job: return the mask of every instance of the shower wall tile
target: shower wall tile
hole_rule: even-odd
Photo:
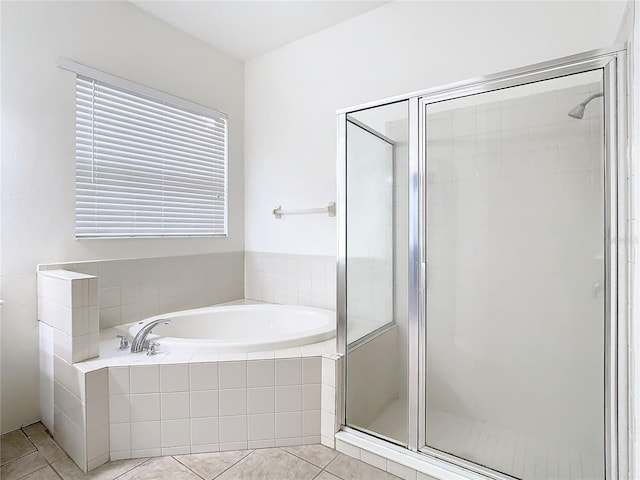
[[[99,300],[99,324],[101,329],[136,321],[170,311],[201,307],[244,298],[244,252],[152,258],[71,263],[39,266],[39,271],[47,271],[53,268],[98,276],[97,280],[78,293],[83,299],[91,293]],[[47,300],[41,301],[43,311],[49,311],[54,307]],[[63,306],[70,302],[70,298],[57,303]],[[63,292],[59,295],[67,295]]]
[[[261,252],[245,252],[245,297],[266,302],[286,304],[302,305],[335,310],[336,300],[336,260],[334,256],[281,254]]]

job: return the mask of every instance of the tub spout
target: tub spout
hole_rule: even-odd
[[[157,319],[157,320],[150,322],[142,328],[140,330],[137,334],[133,340],[131,344],[131,353],[137,353],[143,351],[146,340],[148,335],[154,327],[160,324],[168,324],[172,321],[168,319]]]

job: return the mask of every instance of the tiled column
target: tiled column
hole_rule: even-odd
[[[342,356],[338,354],[331,355],[322,357],[321,425],[321,443],[330,448],[335,448],[335,433],[339,431],[342,414],[341,410],[342,406]]]
[[[45,398],[54,405],[43,405],[42,418],[48,422],[48,427],[56,440],[82,470],[86,471],[108,460],[108,403],[105,395],[100,393],[106,391],[106,373],[92,372],[85,375],[72,364],[99,356],[98,279],[94,276],[63,270],[38,271],[38,318],[41,322],[41,344],[50,347],[41,349],[41,386],[46,393]],[[105,389],[96,388],[105,383]]]
[[[69,364],[80,362],[99,355],[99,330],[97,278],[93,276],[64,270],[49,270],[38,272],[38,319],[53,328],[54,354]]]

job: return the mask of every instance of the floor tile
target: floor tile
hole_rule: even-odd
[[[23,456],[36,451],[35,447],[33,445],[20,429],[1,436],[0,439],[0,464],[2,465]]]
[[[34,452],[13,461],[0,467],[0,478],[3,480],[15,480],[33,472],[47,465],[47,461],[38,452]]]
[[[365,463],[347,456],[343,454],[339,454],[326,468],[327,471],[345,480],[395,480],[399,478],[384,471],[369,465]]]
[[[330,449],[322,445],[318,444],[316,445],[307,445],[291,447],[284,447],[283,449],[294,455],[303,459],[321,468],[325,468],[339,453],[334,450]]]
[[[30,436],[36,433],[38,433],[45,432],[46,428],[41,422],[37,422],[35,423],[22,428],[23,432],[28,436]]]
[[[255,451],[219,476],[215,480],[312,480],[321,470],[321,469],[285,451],[278,448],[271,449],[263,449]]]
[[[342,480],[340,479],[334,475],[326,471],[322,471],[314,480]]]
[[[252,450],[245,450],[241,451],[234,451],[210,453],[183,455],[174,456],[174,458],[205,479],[212,479],[223,472],[249,454]]]
[[[112,480],[148,460],[147,458],[143,458],[128,460],[122,460],[109,462],[97,468],[86,474],[80,470],[72,460],[67,457],[52,464],[52,466],[64,480]]]
[[[166,457],[156,457],[151,459],[120,477],[118,480],[201,480],[198,476],[172,457],[164,456]]]
[[[45,467],[40,469],[26,476],[21,478],[21,480],[60,480],[60,478],[50,466]]]
[[[66,457],[67,456],[64,452],[44,430],[39,432],[34,432],[29,438],[35,445],[38,451],[49,463],[53,463]]]

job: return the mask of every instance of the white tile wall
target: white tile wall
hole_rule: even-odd
[[[189,419],[190,415],[190,399],[188,390],[183,392],[163,393],[161,395],[161,419],[165,420]]]
[[[40,410],[42,423],[52,432],[54,431],[54,368],[53,359],[54,355],[53,350],[53,328],[43,322],[39,322],[39,347],[40,393]]]
[[[275,387],[273,385],[268,387],[247,388],[247,413],[252,414],[271,413],[275,412]]]
[[[321,375],[322,381],[321,388],[320,432],[320,440],[322,444],[330,448],[335,448],[335,440],[334,435],[340,428],[342,413],[340,409],[342,394],[341,383],[342,356],[338,354],[332,354],[334,355],[321,357]],[[311,401],[318,401],[317,398]]]
[[[240,388],[238,389],[230,389],[220,390],[219,395],[219,417],[239,415],[245,415],[247,412],[247,393],[246,388]]]
[[[53,328],[53,353],[58,356],[69,364],[79,362],[99,355],[99,326],[97,321],[98,305],[95,287],[97,279],[89,275],[57,269],[38,272],[38,319]]]
[[[160,420],[161,415],[160,394],[158,393],[148,393],[146,394],[133,394],[130,396],[131,420],[133,422],[139,422],[156,421]]]
[[[300,445],[320,442],[322,361],[320,357],[294,358],[163,365],[112,366],[104,377],[104,385],[109,387],[108,415],[110,438],[108,439],[111,458],[129,458],[150,455],[209,452],[281,445]]]
[[[293,359],[277,359],[275,362],[275,384],[279,386],[288,385],[298,385],[302,383],[302,364],[301,359],[297,358]]]
[[[218,383],[218,363],[199,363],[189,365],[190,390],[194,391],[199,390],[206,390],[217,389]]]
[[[72,365],[99,355],[99,327],[97,319],[98,304],[96,284],[97,279],[89,275],[57,269],[38,272],[38,317],[40,321],[41,344],[40,355],[42,400],[47,403],[42,407],[42,416],[58,442],[83,471],[105,462],[109,457],[109,442],[108,425],[109,421],[108,380],[106,369],[100,369],[84,375]]]
[[[203,418],[190,418],[191,426],[191,443],[192,447],[195,445],[199,446],[216,445],[211,451],[215,451],[218,449],[217,444],[219,443],[219,419],[216,417],[207,417]],[[198,453],[202,451],[201,449]]]
[[[156,365],[149,366],[130,366],[130,391],[132,394],[139,393],[160,393],[160,385],[159,374],[160,368]]]
[[[71,263],[39,266],[41,271],[47,271],[54,268],[82,273],[99,277],[99,282],[90,283],[80,295],[91,294],[100,301],[99,320],[101,328],[107,328],[167,312],[210,305],[244,298],[244,251],[218,254],[184,256]],[[45,305],[44,309],[51,309],[52,305]],[[219,271],[225,271],[225,276],[219,275]]]
[[[295,411],[302,411],[302,385],[290,385],[288,386],[275,386],[275,412],[279,413]]]
[[[216,390],[210,390],[206,391],[190,391],[190,415],[195,418],[202,417],[209,417],[218,416],[219,412],[219,392]]]
[[[259,252],[245,252],[245,294],[246,298],[275,303],[285,304],[304,305],[335,310],[336,300],[336,259],[332,256],[279,254]]]
[[[275,364],[274,360],[256,360],[256,361],[247,361],[247,387],[260,387],[274,385],[275,381]]]
[[[184,392],[189,390],[189,366],[186,364],[182,364],[178,365],[160,365],[160,384],[161,392],[165,393],[170,392]]]
[[[219,388],[239,388],[246,387],[246,370],[247,372],[246,362],[224,362],[219,364]]]

